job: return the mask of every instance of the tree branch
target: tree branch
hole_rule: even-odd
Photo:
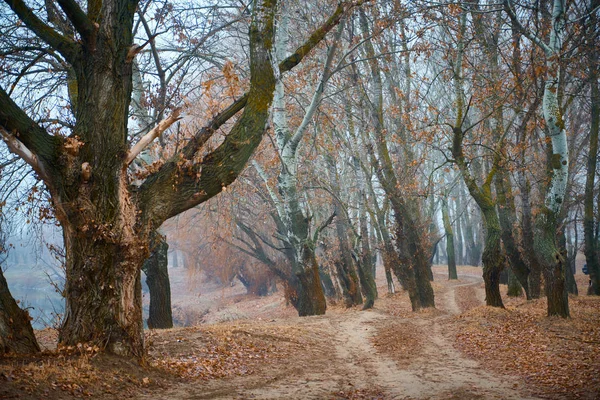
[[[30,8],[25,4],[23,0],[4,0],[13,11],[25,24],[32,31],[41,39],[64,56],[67,60],[71,62],[73,61],[77,46],[74,41],[60,34],[53,29],[36,16]]]
[[[48,176],[45,171],[43,165],[39,161],[38,157],[27,148],[22,142],[18,140],[16,136],[10,133],[0,126],[0,135],[6,144],[10,151],[18,156],[22,159],[34,169],[43,180],[48,180]]]
[[[313,33],[310,37],[289,56],[279,64],[279,72],[282,74],[289,71],[299,64],[304,58],[326,35],[332,29],[337,25],[343,16],[344,12],[362,3],[362,2],[345,7],[343,3],[340,3],[332,15],[318,28]],[[196,152],[201,148],[212,135],[217,130],[246,106],[248,99],[248,92],[247,92],[224,110],[218,114],[206,125],[201,129],[195,135],[182,150],[182,154],[185,159],[191,159]]]
[[[313,237],[313,241],[315,244],[321,231],[331,224],[336,215],[336,212],[334,211],[327,220],[324,221],[315,231]]]
[[[45,129],[40,126],[27,115],[8,95],[0,86],[0,127],[16,137],[26,148],[42,160],[48,165],[53,164],[57,155],[57,151],[62,142],[60,138],[48,134]]]
[[[95,31],[95,29],[88,17],[74,0],[56,0],[59,5],[73,25],[77,31],[85,41],[90,42],[93,38]]]
[[[538,46],[545,52],[546,56],[551,56],[553,53],[552,49],[538,37],[527,30],[524,27],[519,20],[510,3],[510,0],[503,0],[504,9],[516,29],[522,34]]]
[[[175,122],[181,119],[180,114],[182,108],[176,108],[168,117],[161,121],[151,130],[138,141],[129,152],[125,160],[125,166],[127,166],[153,141],[158,137]]]
[[[249,91],[216,116],[203,128],[197,132],[181,151],[173,156],[155,173],[148,177],[139,189],[140,199],[149,214],[147,218],[153,219],[159,226],[164,220],[203,202],[216,195],[237,178],[255,148],[260,142],[265,129],[261,121],[267,122],[268,112],[265,106],[271,104],[273,92],[267,94],[270,78],[264,77],[267,65],[263,63],[263,71],[258,68],[253,72],[264,76],[253,81],[251,73],[251,86]],[[342,18],[344,12],[360,3],[340,4],[332,16],[315,31],[304,44],[279,65],[280,73],[285,72],[296,66]],[[248,106],[250,110],[246,109],[222,144],[186,173],[182,174],[180,160],[191,160],[214,133],[218,129],[236,114]],[[252,95],[260,96],[254,99]]]

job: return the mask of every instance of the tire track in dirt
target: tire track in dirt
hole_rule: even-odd
[[[447,320],[453,316],[462,313],[456,301],[456,288],[463,287],[473,287],[476,292],[480,292],[481,277],[466,275],[460,275],[461,280],[468,282],[448,282],[445,290],[437,295],[437,308],[445,313],[430,320],[416,317],[415,321],[428,335],[424,342],[421,356],[406,369],[402,370],[398,377],[399,382],[405,387],[405,399],[446,399],[450,398],[463,399],[530,399],[510,383],[516,381],[508,377],[494,375],[484,370],[477,361],[467,358],[454,348],[449,334],[444,329],[448,327]]]
[[[451,326],[450,319],[461,311],[456,299],[457,288],[470,286],[480,293],[481,277],[462,275],[461,281],[446,282],[443,289],[436,293],[438,311],[417,313],[407,318],[395,317],[381,310],[333,312],[325,316],[298,318],[293,322],[305,331],[309,331],[317,343],[304,354],[292,355],[293,359],[285,366],[269,366],[255,375],[211,382],[194,382],[170,389],[161,397],[173,399],[344,399],[344,394],[357,390],[384,394],[384,399],[533,399],[524,394],[523,388],[513,383],[518,381],[510,377],[493,374],[484,370],[478,362],[463,355],[453,347],[453,335],[447,331]],[[373,339],[377,334],[377,327],[383,324],[412,324],[425,334],[421,339],[422,347],[418,355],[400,364],[383,348],[374,346]]]

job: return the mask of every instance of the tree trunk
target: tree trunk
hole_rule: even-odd
[[[322,265],[319,269],[319,274],[323,287],[324,293],[327,298],[334,298],[338,297],[337,291],[332,279],[329,273],[325,271]]]
[[[107,242],[102,243],[92,235],[86,234],[84,229],[69,229],[65,226],[65,246],[67,257],[66,273],[68,277],[65,288],[66,303],[64,320],[59,336],[59,343],[66,345],[75,345],[90,342],[117,355],[143,357],[143,334],[140,272],[144,258],[147,241],[132,242],[129,246]]]
[[[508,278],[508,288],[507,295],[510,297],[517,297],[521,296],[522,292],[522,287],[519,281],[514,273],[511,268],[507,268]]]
[[[542,267],[545,285],[545,290],[548,302],[548,316],[554,316],[569,317],[568,296],[566,284],[566,261],[563,255],[556,246],[556,224],[553,220],[554,215],[546,210],[542,210],[542,215],[537,217],[536,224],[536,235],[534,240],[534,244],[538,261]]]
[[[361,286],[365,299],[363,310],[372,308],[377,297],[377,287],[372,273],[373,267],[373,262],[371,250],[369,242],[369,237],[365,205],[365,198],[364,193],[359,193],[360,198],[359,209],[360,240],[361,250],[360,258],[358,262],[358,269]]]
[[[598,53],[596,46],[597,40],[595,35],[588,34],[587,36],[591,43],[587,47],[589,70],[588,79],[590,86],[591,113],[590,132],[590,141],[587,159],[587,168],[584,197],[584,251],[587,265],[590,276],[591,285],[588,288],[588,295],[600,295],[600,259],[598,238],[594,232],[596,223],[594,219],[594,190],[597,165],[599,133],[600,129],[600,90],[598,82],[598,72],[600,67]],[[590,25],[593,31],[598,25],[597,17],[595,12],[590,12]],[[600,192],[598,198],[600,201]]]
[[[578,290],[574,275],[576,267],[576,258],[578,246],[578,240],[576,230],[575,233],[575,242],[571,244],[571,238],[567,238],[567,226],[565,226],[558,232],[558,242],[565,261],[565,275],[567,292],[574,295],[578,295]],[[576,211],[574,219],[578,221],[578,211]]]
[[[144,263],[142,269],[146,275],[146,282],[149,288],[150,304],[149,309],[148,328],[153,329],[168,329],[173,327],[170,284],[168,270],[168,251],[169,245],[162,236],[155,245],[154,250],[149,257]]]
[[[420,226],[415,220],[420,220],[418,210],[407,211],[408,206],[398,197],[391,199],[391,203],[396,219],[396,240],[398,249],[398,255],[402,265],[402,274],[404,278],[408,280],[409,288],[414,279],[414,288],[416,296],[416,302],[411,297],[411,303],[414,311],[422,308],[435,307],[434,298],[434,294],[430,280],[429,246],[423,234],[423,230],[424,226]],[[413,213],[418,217],[413,219]],[[411,294],[411,290],[409,289],[409,298]]]
[[[482,257],[483,265],[483,277],[485,285],[486,299],[486,305],[489,306],[504,308],[499,288],[500,280],[500,275],[504,267],[504,257],[501,250],[501,230],[496,211],[493,207],[489,207],[482,210],[485,226],[485,244]]]
[[[385,265],[385,261],[384,264],[386,279],[388,291],[388,294],[394,294],[395,292],[395,286],[393,281],[392,272],[390,267]]]
[[[510,264],[510,271],[519,282],[521,287],[525,290],[527,300],[531,300],[531,296],[529,286],[529,278],[530,270],[524,261],[513,234],[514,228],[514,223],[516,220],[516,210],[510,186],[509,176],[504,169],[500,169],[495,177],[495,183],[497,196],[498,212],[502,242]]]
[[[467,265],[476,266],[480,266],[481,254],[481,246],[478,242],[478,238],[476,236],[474,226],[475,223],[474,218],[469,217],[469,209],[464,214],[465,219],[464,230],[465,237],[466,257],[465,256]],[[461,196],[463,195],[461,192]]]
[[[298,300],[297,309],[299,316],[323,315],[326,311],[326,300],[319,276],[319,268],[314,251],[309,245],[305,244],[302,250],[302,265],[295,269],[294,273],[298,280]]]
[[[453,232],[452,227],[448,213],[448,207],[447,194],[442,199],[442,217],[445,231],[446,235],[446,247],[448,258],[448,280],[454,280],[458,279],[457,272],[455,253],[454,236]]]
[[[522,218],[521,225],[523,240],[524,256],[529,266],[530,270],[529,281],[530,295],[532,299],[538,299],[541,295],[541,277],[542,267],[535,256],[533,227],[531,206],[530,201],[530,184],[524,175],[526,174],[524,172],[520,174],[520,184],[522,199]]]
[[[9,290],[7,282],[0,267],[0,356],[6,353],[26,354],[39,352],[40,350],[30,322],[31,318],[26,310],[22,310],[12,296]]]
[[[456,234],[454,238],[456,247],[457,261],[456,259],[458,265],[464,265],[465,263],[463,239],[463,234],[462,219],[460,216],[461,212],[463,212],[462,207],[462,196],[458,195],[454,204],[455,205],[454,210],[456,229]],[[460,188],[457,190],[462,191]]]
[[[362,304],[363,301],[359,287],[359,279],[357,275],[351,253],[348,235],[350,222],[347,217],[339,202],[341,192],[334,160],[333,157],[328,157],[328,171],[332,189],[337,199],[334,202],[334,211],[336,215],[335,225],[339,246],[340,259],[335,262],[336,269],[342,290],[342,293],[346,307],[351,307],[355,305]]]

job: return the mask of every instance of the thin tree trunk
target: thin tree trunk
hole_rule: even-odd
[[[337,217],[335,221],[335,225],[339,246],[340,259],[335,261],[336,270],[342,290],[342,293],[346,307],[351,307],[355,305],[362,304],[363,300],[361,294],[359,286],[359,279],[355,269],[350,247],[348,235],[350,222],[346,214],[338,200],[334,200],[334,212]],[[331,188],[336,198],[340,198],[341,192],[335,165],[335,161],[331,156],[328,160],[328,168],[331,184]]]
[[[164,237],[157,237],[157,243],[154,243],[154,249],[150,256],[144,263],[142,269],[146,275],[146,281],[149,289],[150,303],[149,309],[148,328],[153,329],[168,329],[173,327],[170,284],[168,270],[168,245]]]
[[[584,251],[587,265],[590,276],[591,284],[588,288],[588,295],[600,295],[600,259],[598,238],[594,232],[596,223],[594,219],[594,191],[598,154],[598,146],[600,126],[600,90],[598,82],[598,73],[600,65],[597,48],[597,40],[595,35],[588,34],[587,37],[590,42],[587,47],[588,61],[589,68],[588,79],[590,86],[591,114],[590,131],[590,141],[587,159],[587,168],[584,197]],[[593,33],[597,27],[599,22],[594,10],[590,14],[590,24]],[[592,5],[591,9],[596,9],[598,1],[594,1]],[[598,198],[598,205],[600,208],[600,192]]]
[[[462,219],[459,215],[463,212],[461,203],[463,198],[459,195],[457,195],[454,204],[455,205],[454,210],[456,229],[455,241],[457,258],[457,265],[465,265],[463,238],[463,234]]]
[[[371,251],[370,247],[366,213],[364,193],[359,193],[360,198],[359,207],[360,242],[361,250],[360,259],[358,263],[359,278],[360,280],[362,291],[365,297],[365,302],[363,308],[363,310],[372,308],[377,297],[377,290],[373,275],[372,274],[373,264]]]
[[[448,257],[448,280],[458,279],[457,272],[455,253],[454,236],[448,210],[448,205],[447,194],[442,199],[442,217],[445,231],[446,235],[446,246]]]

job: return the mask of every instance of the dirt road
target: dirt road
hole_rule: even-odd
[[[383,298],[376,303],[376,308],[368,311],[348,310],[334,310],[325,316],[285,319],[286,326],[297,327],[298,335],[304,338],[303,342],[292,349],[290,356],[275,363],[269,363],[251,375],[219,380],[188,382],[151,396],[174,399],[423,399],[528,399],[525,388],[515,378],[491,374],[474,360],[467,358],[453,347],[453,337],[448,319],[462,311],[459,303],[463,304],[466,293],[477,303],[483,301],[480,277],[463,275],[458,282],[444,282],[439,278],[436,302],[438,310],[398,315],[391,307],[396,299]],[[277,337],[278,321],[255,323],[253,332],[271,335],[275,346],[279,340],[290,341],[289,337]]]

